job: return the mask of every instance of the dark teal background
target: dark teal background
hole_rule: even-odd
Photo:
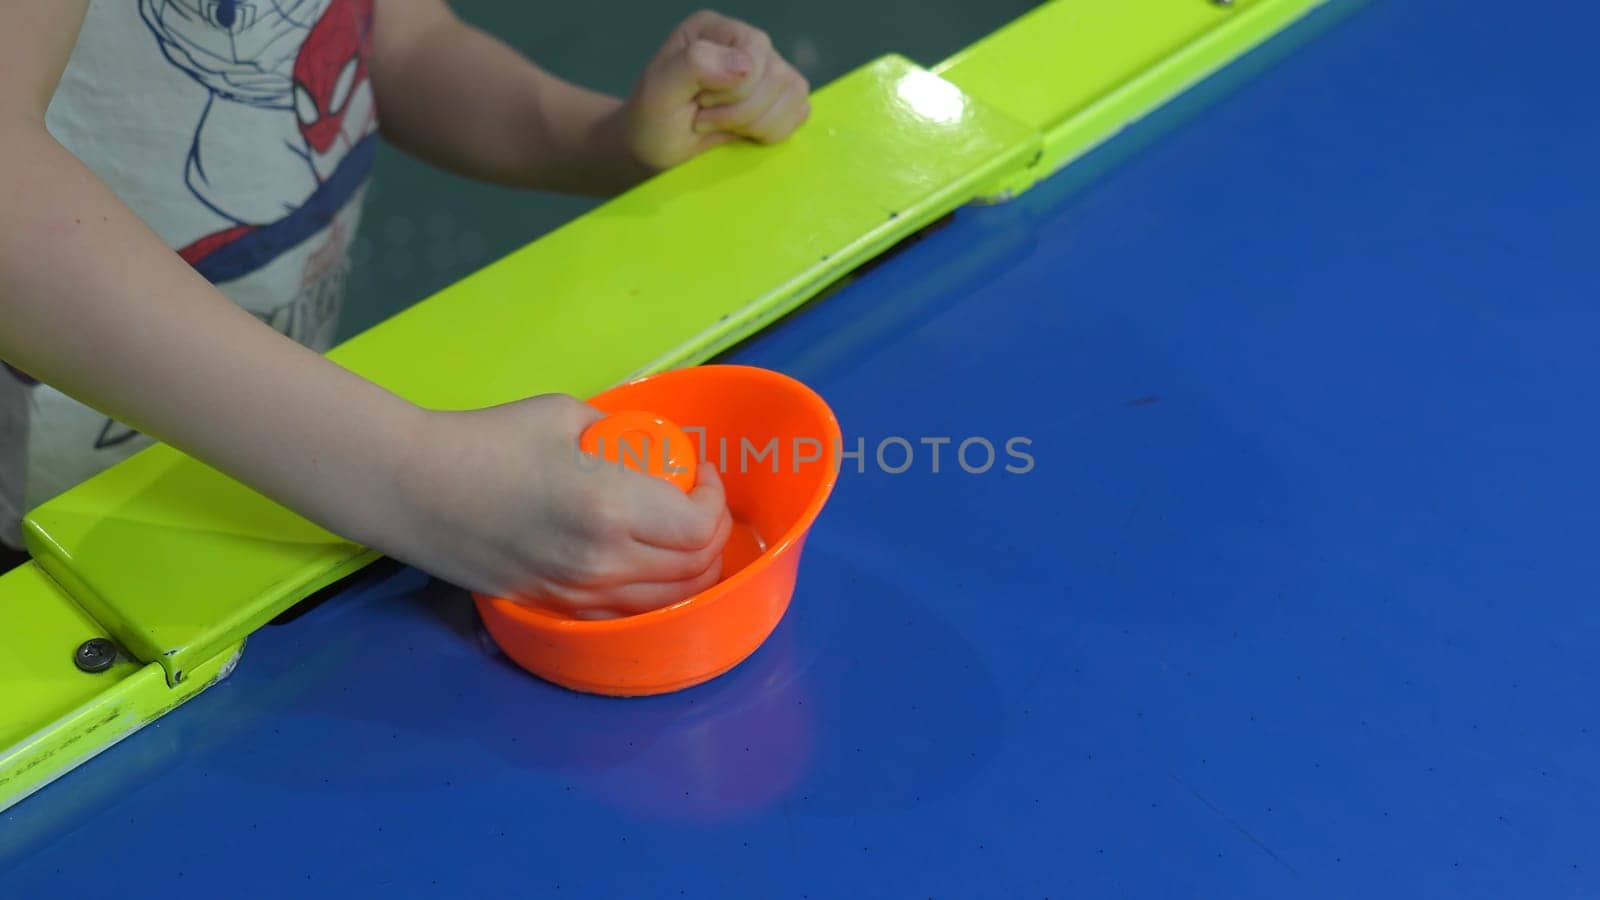
[[[355,264],[341,336],[352,336],[593,207],[594,199],[511,190],[484,185],[435,170],[387,146],[380,153],[364,225],[353,250]],[[898,52],[926,65],[934,64],[1034,6],[1027,0],[997,0],[982,3],[958,0],[896,0],[867,4],[833,0],[785,4],[770,0],[732,0],[712,8],[760,26],[817,87],[885,52]],[[569,4],[466,0],[453,4],[460,16],[507,41],[544,67],[569,80],[619,95],[628,92],[636,75],[674,26],[697,6],[643,1]]]

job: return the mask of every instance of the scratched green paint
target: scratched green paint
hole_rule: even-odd
[[[56,583],[31,562],[0,576],[0,649],[0,808],[6,808],[172,709],[227,674],[243,647],[239,641],[224,649],[215,658],[201,662],[182,686],[170,689],[160,666],[122,657],[108,670],[94,674],[79,671],[73,661],[75,649],[84,641],[107,636]]]

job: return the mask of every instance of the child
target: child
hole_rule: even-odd
[[[0,19],[0,359],[0,543],[17,548],[22,511],[160,438],[340,534],[472,590],[646,609],[675,601],[716,581],[729,524],[717,475],[707,470],[690,496],[654,479],[610,468],[579,474],[575,438],[599,414],[571,397],[545,396],[471,413],[425,411],[325,360],[377,135],[444,168],[506,185],[612,193],[728,140],[781,141],[809,112],[806,81],[750,26],[705,11],[688,18],[669,38],[624,101],[562,82],[455,17],[442,0],[7,0]]]

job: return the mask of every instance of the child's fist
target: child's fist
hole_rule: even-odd
[[[805,79],[774,50],[767,35],[755,27],[703,10],[681,24],[647,67],[625,108],[627,147],[644,165],[665,170],[717,144],[739,137],[765,143],[781,142],[809,116],[809,86]]]
[[[722,552],[733,526],[715,466],[698,466],[699,482],[689,494],[663,480],[612,465],[583,465],[579,437],[602,414],[569,396],[546,395],[490,408],[463,412],[429,412],[409,446],[395,493],[401,498],[400,539],[389,552],[461,587],[488,594],[558,607],[584,618],[616,616],[665,606],[706,589],[720,578]]]

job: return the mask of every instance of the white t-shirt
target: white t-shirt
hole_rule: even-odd
[[[349,266],[347,249],[356,229],[377,142],[376,111],[367,70],[374,0],[92,0],[75,49],[46,115],[49,132],[94,171],[179,254],[235,302],[292,339],[322,350],[333,338]],[[11,368],[0,369],[0,542],[18,545],[20,515],[26,510],[148,445],[149,439]]]

